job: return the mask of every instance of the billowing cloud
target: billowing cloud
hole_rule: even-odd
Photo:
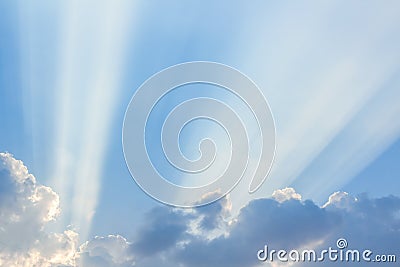
[[[39,184],[34,176],[30,174],[22,161],[15,159],[10,153],[0,153],[0,266],[15,267],[46,267],[117,266],[121,267],[132,266],[134,262],[129,249],[130,244],[123,238],[119,236],[97,237],[78,247],[79,235],[75,230],[67,229],[59,234],[48,231],[50,221],[55,221],[60,213],[59,202],[59,196],[50,188]]]
[[[142,226],[131,241],[119,235],[111,235],[104,237],[96,237],[78,246],[78,233],[70,229],[57,233],[48,232],[49,222],[56,220],[60,212],[58,195],[50,188],[39,184],[23,164],[8,153],[0,153],[0,266],[76,267],[109,266],[123,267],[134,266],[148,267],[153,266],[211,267],[230,266],[282,266],[276,263],[259,262],[256,253],[266,245],[272,249],[311,249],[320,250],[336,246],[337,239],[345,238],[352,249],[369,249],[378,254],[395,254],[399,261],[400,237],[400,197],[390,196],[376,199],[363,195],[354,197],[345,192],[334,192],[324,205],[320,206],[309,200],[302,200],[301,196],[292,187],[275,191],[272,198],[257,199],[247,204],[235,218],[230,212],[231,204],[228,197],[198,209],[176,209],[164,206],[157,207],[148,212]],[[318,265],[331,266],[339,263],[319,262]],[[297,263],[293,266],[309,266],[311,263]],[[370,267],[379,263],[369,263]],[[352,265],[358,263],[347,263],[344,265]]]
[[[272,195],[272,198],[279,202],[283,202],[292,199],[301,200],[301,195],[295,192],[296,191],[292,188],[285,188],[283,189],[274,191]]]
[[[29,174],[28,170],[21,161],[14,159],[12,155],[8,153],[0,153],[0,248],[0,266],[44,266],[74,266],[77,255],[76,251],[76,247],[78,239],[78,234],[71,230],[66,230],[61,233],[47,233],[45,230],[47,224],[56,219],[60,212],[59,205],[59,197],[51,188],[38,184],[34,176]]]
[[[138,259],[138,266],[145,266],[164,265],[173,262],[177,266],[203,267],[232,266],[285,266],[309,266],[311,263],[281,264],[266,262],[260,262],[257,258],[257,252],[266,245],[272,249],[280,250],[305,249],[312,249],[320,251],[329,247],[337,248],[336,241],[340,238],[346,238],[350,249],[369,249],[378,254],[395,254],[399,252],[400,228],[400,198],[392,196],[376,199],[363,195],[353,197],[345,192],[337,192],[332,194],[325,205],[320,206],[309,200],[302,201],[301,196],[292,188],[285,188],[274,193],[272,199],[260,199],[252,201],[242,209],[236,218],[232,218],[226,223],[218,223],[218,221],[226,222],[227,218],[223,208],[225,200],[194,211],[188,216],[169,208],[156,208],[157,214],[165,214],[165,219],[161,216],[153,216],[154,220],[147,225],[148,229],[153,229],[147,236],[145,230],[141,236],[141,240],[147,240],[147,244],[159,244],[163,239],[162,231],[154,231],[157,225],[163,225],[164,220],[168,226],[172,222],[181,225],[175,240],[162,250],[149,250],[147,255]],[[210,227],[205,227],[201,224],[197,224],[197,231],[192,231],[193,223],[200,221],[206,213],[208,221],[212,221],[215,227],[226,226],[224,234],[218,235],[211,239],[209,233]],[[317,264],[327,266],[339,264],[326,261]],[[362,265],[366,263],[340,263],[340,265]],[[369,263],[371,267],[379,264]]]

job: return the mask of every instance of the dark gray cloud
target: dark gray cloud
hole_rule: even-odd
[[[309,243],[318,238],[324,237],[339,223],[341,218],[335,214],[331,214],[320,208],[310,201],[301,202],[297,200],[290,200],[280,203],[272,199],[261,199],[250,202],[246,207],[242,209],[236,221],[231,228],[228,236],[221,236],[211,241],[209,241],[199,238],[195,238],[176,254],[177,259],[187,266],[254,266],[257,262],[256,252],[266,244],[278,248],[290,249]]]
[[[284,249],[288,251],[292,249],[314,249],[318,252],[329,247],[336,248],[336,241],[340,238],[346,238],[349,244],[349,248],[362,250],[369,249],[379,254],[395,254],[400,252],[400,198],[392,196],[376,199],[363,195],[354,198],[343,192],[334,193],[322,208],[309,200],[301,201],[300,196],[291,189],[277,192],[275,198],[254,200],[242,209],[239,215],[229,225],[226,233],[211,239],[207,234],[213,224],[219,226],[224,205],[218,202],[204,208],[196,210],[192,216],[184,217],[170,209],[165,207],[170,212],[165,212],[168,222],[177,221],[182,226],[178,236],[185,238],[175,239],[176,245],[170,244],[167,251],[155,250],[151,259],[152,264],[164,264],[166,258],[179,266],[201,267],[242,266],[256,266],[260,264],[255,253],[266,245],[277,250]],[[197,216],[201,217],[196,234],[183,233],[184,225],[190,225]],[[333,266],[350,265],[362,266],[366,263],[333,263],[326,261],[315,265]],[[212,222],[208,227],[204,227],[204,218]],[[293,266],[310,266],[310,263],[298,263]],[[281,266],[267,262],[262,264],[266,266]],[[151,266],[147,258],[143,266]],[[381,265],[377,263],[369,263],[370,266]],[[156,217],[162,223],[163,217]],[[141,239],[146,240],[146,236],[142,234]],[[177,246],[179,242],[183,243]]]
[[[221,228],[225,225],[224,217],[225,218],[230,216],[231,204],[230,199],[225,197],[216,202],[209,205],[198,207],[196,210],[196,215],[201,218],[198,227],[202,230],[206,231],[210,231]]]
[[[181,211],[166,207],[157,207],[150,211],[146,216],[144,226],[137,232],[139,232],[132,246],[132,251],[142,257],[151,256],[160,252],[166,251],[177,244],[177,242],[185,238],[188,227],[188,223],[193,218],[191,214],[186,214]]]

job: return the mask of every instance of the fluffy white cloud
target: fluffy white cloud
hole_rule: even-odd
[[[39,184],[33,175],[28,172],[22,161],[15,159],[10,153],[0,153],[0,266],[15,267],[58,267],[117,266],[124,267],[133,265],[132,253],[128,250],[130,245],[124,238],[119,236],[97,237],[90,241],[86,242],[78,248],[78,233],[68,229],[60,233],[54,233],[47,231],[48,224],[56,219],[60,213],[59,202],[59,196],[50,188]]]
[[[274,199],[279,202],[283,202],[292,199],[301,200],[301,195],[295,192],[296,191],[292,188],[285,188],[283,189],[277,190],[273,192],[272,197]]]
[[[351,196],[346,192],[344,192],[338,191],[329,196],[329,198],[327,202],[322,206],[325,208],[335,208],[348,209],[352,207],[352,205],[356,204],[357,198]]]
[[[67,230],[61,233],[47,233],[45,230],[46,225],[51,221],[56,219],[60,212],[59,205],[59,197],[51,188],[38,184],[34,176],[30,174],[27,169],[21,161],[14,159],[12,155],[8,153],[0,153],[0,237],[1,245],[0,254],[0,266],[18,267],[25,266],[38,266],[42,267],[53,266],[74,266],[77,255],[76,250],[76,246],[78,239],[78,234],[71,230]]]

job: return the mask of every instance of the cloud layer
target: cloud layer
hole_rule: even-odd
[[[148,250],[138,258],[138,266],[167,265],[173,261],[175,265],[192,267],[245,266],[258,266],[260,263],[255,254],[266,245],[277,250],[308,249],[314,249],[320,251],[329,247],[337,248],[335,243],[340,237],[348,240],[349,248],[363,250],[367,249],[371,250],[376,254],[397,255],[400,248],[400,198],[393,196],[376,199],[369,198],[366,194],[354,197],[344,192],[337,192],[331,195],[326,204],[321,207],[309,200],[301,201],[301,196],[291,188],[287,188],[276,191],[271,199],[259,199],[251,202],[241,210],[238,217],[227,219],[226,214],[222,217],[224,202],[219,202],[187,214],[167,208],[158,208],[149,213],[147,222],[142,231],[139,242],[133,245],[136,251],[141,247],[154,248]],[[210,219],[211,215],[218,223],[211,224],[220,230],[221,234],[210,238],[209,232],[210,228],[202,227],[204,218]],[[317,265],[332,266],[336,264],[361,266],[366,263],[334,263],[326,261]],[[262,262],[262,266],[282,266],[274,263]],[[312,263],[298,263],[293,266],[308,266]],[[167,236],[172,236],[171,242],[164,242]],[[156,249],[157,244],[163,244],[162,249]],[[383,263],[370,263],[367,265],[376,266]],[[292,266],[287,262],[284,266]],[[192,231],[195,224],[196,231]]]
[[[334,247],[338,238],[346,238],[352,249],[368,249],[380,254],[396,254],[400,250],[400,198],[392,196],[377,199],[369,198],[366,194],[354,197],[344,192],[337,192],[331,195],[325,205],[319,206],[310,200],[301,200],[301,196],[292,188],[287,188],[274,192],[272,198],[254,200],[240,210],[239,216],[230,215],[231,205],[229,197],[208,206],[192,210],[160,206],[148,212],[142,226],[130,241],[119,235],[111,235],[104,237],[96,237],[78,246],[78,233],[70,228],[58,234],[47,230],[60,213],[58,195],[50,188],[39,184],[23,164],[8,153],[0,153],[0,266],[65,266],[73,267],[80,266],[89,267],[116,266],[120,267],[137,266],[188,266],[192,267],[243,266],[279,266],[275,263],[259,262],[256,253],[266,245],[275,249],[322,249]],[[325,262],[317,264],[326,266],[338,264]],[[310,264],[299,263],[295,266],[309,266]],[[370,267],[376,265],[369,262]]]

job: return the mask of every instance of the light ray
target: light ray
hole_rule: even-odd
[[[270,103],[277,125],[277,149],[276,158],[271,174],[262,189],[257,193],[258,197],[269,195],[276,189],[283,188],[300,178],[301,173],[316,160],[318,156],[341,132],[346,131],[350,122],[359,124],[366,118],[357,114],[366,111],[371,99],[384,93],[384,86],[393,75],[398,72],[400,56],[397,48],[400,44],[398,27],[399,19],[392,8],[379,5],[361,9],[356,19],[351,15],[358,7],[345,5],[349,14],[343,12],[344,1],[331,5],[317,5],[310,9],[299,6],[290,10],[277,8],[277,15],[268,17],[264,22],[265,27],[246,26],[256,30],[250,34],[252,38],[245,38],[250,56],[244,60],[248,72],[264,91]],[[383,109],[377,108],[374,119],[378,120],[374,124],[378,129],[373,133],[382,135],[368,135],[376,146],[385,147],[398,137],[397,128],[392,121],[380,120],[380,116],[392,116],[398,111],[385,106],[384,102],[379,102]],[[330,154],[332,160],[337,157],[351,157],[354,153],[361,152],[361,145],[369,145],[367,140],[361,138],[364,143],[358,143],[360,132],[348,131],[346,145]],[[371,149],[368,155],[358,158],[362,163],[354,164],[354,170],[343,173],[344,181],[353,178],[355,169],[363,167],[372,158],[379,154],[378,149]],[[338,184],[326,183],[327,191],[337,190]],[[241,202],[248,198],[244,193],[232,198]],[[333,173],[342,167],[339,163],[335,169],[326,169]],[[343,20],[337,21],[339,9]],[[319,192],[310,193],[309,197]],[[246,192],[241,187],[240,192]]]
[[[121,92],[121,81],[125,55],[135,13],[134,5],[128,1],[68,1],[57,4],[45,5],[48,9],[44,12],[32,7],[22,8],[24,16],[22,26],[29,29],[21,29],[22,34],[27,34],[29,40],[33,38],[29,33],[42,31],[36,24],[30,26],[29,22],[43,19],[48,23],[55,19],[54,25],[46,25],[53,30],[41,33],[53,41],[38,47],[37,42],[30,42],[24,51],[25,63],[30,63],[25,71],[28,87],[26,95],[31,105],[25,112],[27,118],[32,120],[32,128],[36,129],[34,138],[42,141],[34,140],[36,152],[41,149],[39,143],[53,148],[51,160],[47,161],[50,179],[49,183],[60,196],[63,210],[60,227],[71,224],[79,230],[81,239],[85,241],[89,234],[92,217],[95,211],[99,196],[104,158],[111,124]],[[35,76],[35,66],[42,66],[41,58],[37,56],[42,54],[47,49],[46,57],[53,57],[57,67],[50,73],[56,77]],[[44,132],[35,115],[41,109],[55,111],[46,113],[46,121],[54,121],[51,131]],[[59,10],[59,17],[48,15]],[[34,39],[34,41],[40,40],[40,35]],[[44,64],[46,69],[50,67]]]

